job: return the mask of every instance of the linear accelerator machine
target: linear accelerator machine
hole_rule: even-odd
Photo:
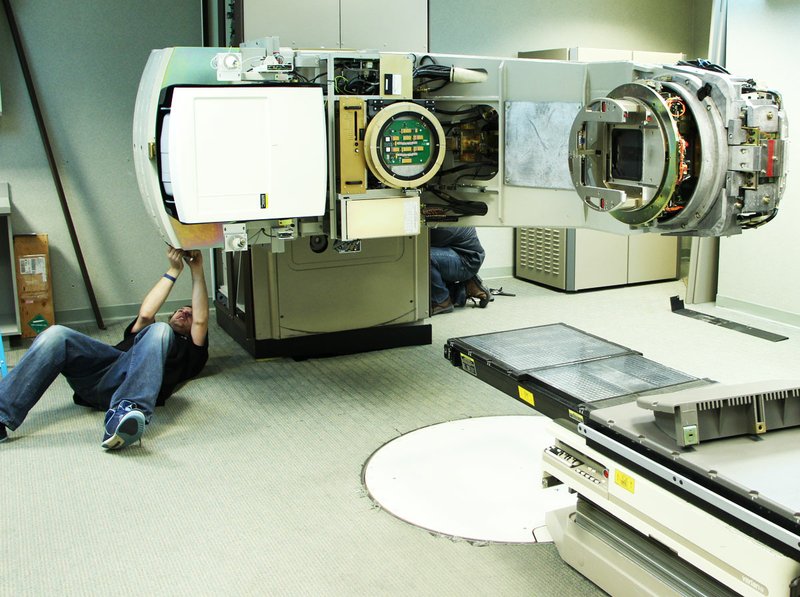
[[[294,50],[280,47],[278,38],[266,38],[232,52],[211,48],[170,48],[151,52],[136,100],[133,137],[136,173],[145,205],[165,240],[176,247],[218,247],[215,287],[218,323],[256,356],[299,356],[430,342],[430,326],[421,324],[429,312],[427,227],[440,225],[582,227],[623,234],[728,235],[766,223],[776,214],[785,181],[783,157],[787,126],[779,96],[748,80],[690,66],[654,66],[623,62],[589,63],[365,51]]]
[[[657,66],[626,62],[585,63],[447,55],[290,49],[269,37],[228,52],[206,47],[153,50],[140,83],[134,118],[134,161],[144,203],[165,241],[179,248],[215,247],[217,311],[219,324],[257,356],[325,354],[430,341],[430,327],[420,324],[429,312],[427,227],[452,225],[582,227],[622,234],[729,235],[763,225],[775,216],[785,185],[786,118],[779,94],[704,63]],[[553,418],[556,444],[544,458],[547,482],[564,482],[580,495],[577,510],[561,514],[551,522],[560,552],[575,567],[612,593],[798,595],[800,543],[798,486],[785,504],[784,493],[762,495],[745,479],[714,469],[706,462],[737,433],[756,433],[787,459],[793,425],[800,421],[797,383],[740,392],[664,368],[630,351],[562,325],[541,339],[536,328],[520,331],[523,337],[484,344],[482,337],[449,341],[445,354],[456,364]],[[532,367],[525,361],[543,354],[560,355],[564,361]],[[674,402],[646,399],[690,390],[702,393]],[[576,377],[560,382],[546,377],[568,373],[577,366]],[[614,349],[592,353],[593,341]],[[609,377],[618,387],[608,394]]]

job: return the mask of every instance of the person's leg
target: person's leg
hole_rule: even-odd
[[[63,373],[72,387],[78,391],[83,387],[91,387],[122,352],[102,342],[63,326],[53,325],[38,335],[32,345],[14,368],[0,382],[0,423],[13,430],[19,426],[59,373]]]
[[[120,371],[124,372],[111,397],[109,408],[113,409],[124,400],[134,403],[149,419],[153,414],[163,378],[165,364],[174,339],[174,334],[168,323],[158,322],[146,327],[137,334],[132,348],[115,364],[107,375],[113,379]],[[101,385],[106,383],[105,377]]]
[[[434,305],[445,303],[450,295],[446,282],[443,276],[443,270],[449,271],[449,263],[454,254],[457,259],[457,255],[450,249],[438,247],[430,247],[430,288],[431,300]]]
[[[167,323],[155,323],[148,326],[138,333],[131,349],[120,357],[102,378],[97,387],[96,392],[99,399],[110,395],[108,399],[109,406],[105,419],[102,446],[108,449],[118,449],[129,445],[139,440],[144,431],[145,424],[152,416],[163,379],[164,366],[174,338],[172,330]]]
[[[465,267],[464,263],[460,257],[453,249],[447,248],[431,247],[431,261],[436,263],[437,268],[444,282],[462,282],[472,277],[473,273]]]

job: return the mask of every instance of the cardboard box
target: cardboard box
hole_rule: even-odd
[[[46,234],[14,235],[14,247],[16,278],[20,309],[20,318],[23,339],[33,337],[54,323],[54,312],[48,238]]]

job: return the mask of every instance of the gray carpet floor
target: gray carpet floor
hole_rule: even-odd
[[[698,376],[734,382],[786,376],[798,361],[800,332],[790,328],[790,340],[775,344],[670,313],[668,297],[686,292],[680,282],[566,295],[508,278],[488,281],[518,295],[498,298],[486,309],[466,308],[433,318],[433,344],[323,359],[256,361],[214,324],[210,332],[211,358],[203,375],[180,389],[156,414],[140,445],[112,454],[100,448],[103,415],[72,405],[70,389],[60,377],[22,425],[0,448],[0,595],[102,595],[122,592],[161,595],[601,595],[600,590],[561,561],[553,545],[478,544],[439,536],[398,520],[374,504],[361,483],[362,466],[374,451],[395,437],[427,425],[461,418],[507,414],[536,416],[534,411],[450,365],[441,355],[447,338],[561,321],[644,353],[646,357]],[[104,331],[81,329],[101,339],[115,343],[125,325],[117,322]],[[17,347],[6,355],[12,367],[24,351]]]

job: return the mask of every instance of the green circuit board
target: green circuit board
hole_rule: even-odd
[[[430,161],[432,156],[432,130],[418,118],[398,118],[387,124],[382,131],[382,137],[380,141],[380,154],[382,162],[390,169],[395,166],[424,165]]]

